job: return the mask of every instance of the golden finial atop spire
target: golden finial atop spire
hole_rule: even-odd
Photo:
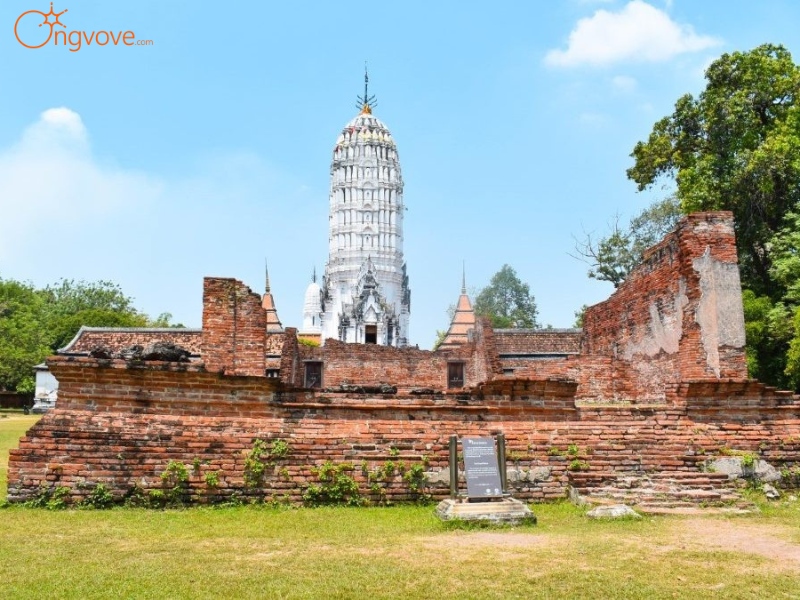
[[[367,64],[365,60],[364,95],[362,96],[357,96],[357,100],[356,107],[360,109],[362,114],[371,114],[373,109],[377,104],[375,95],[369,97],[368,90],[368,75]]]

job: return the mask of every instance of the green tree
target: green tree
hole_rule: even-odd
[[[652,186],[663,177],[674,178],[683,211],[688,213],[700,210],[731,210],[734,214],[743,284],[758,294],[766,294],[774,299],[779,292],[770,274],[771,256],[768,241],[782,224],[784,215],[800,201],[800,108],[797,95],[800,88],[800,70],[787,50],[781,46],[766,44],[749,51],[725,54],[711,64],[706,72],[707,86],[697,99],[688,94],[679,99],[672,114],[656,123],[647,141],[637,143],[632,153],[635,163],[626,173],[643,190]]]
[[[171,314],[163,313],[154,321],[134,308],[132,299],[124,294],[118,285],[106,281],[92,282],[65,280],[39,290],[29,284],[0,279],[0,388],[29,392],[33,387],[33,367],[54,352],[68,343],[82,326],[130,327],[153,326],[171,326]]]
[[[790,342],[787,354],[785,373],[788,377],[793,389],[800,390],[800,307],[795,308],[793,322],[794,336]]]
[[[82,326],[111,327],[141,327],[149,325],[147,316],[137,311],[133,306],[133,300],[125,294],[117,284],[108,281],[88,282],[63,279],[55,285],[46,287],[43,292],[47,299],[48,312],[47,325],[52,335],[51,349],[55,351],[64,346],[70,341]]]
[[[784,219],[784,226],[772,237],[769,245],[772,256],[772,263],[769,274],[779,286],[783,293],[784,300],[795,305],[800,304],[800,204],[796,209],[788,213]]]
[[[656,201],[633,218],[626,229],[620,227],[618,217],[614,222],[608,235],[596,241],[588,234],[580,241],[576,240],[575,249],[577,253],[574,257],[588,263],[591,267],[587,276],[603,281],[610,281],[616,288],[625,280],[630,272],[641,260],[644,251],[659,241],[674,228],[681,214],[680,204],[673,195],[660,201]]]
[[[529,285],[521,281],[512,267],[506,264],[491,278],[489,285],[485,287],[478,293],[474,306],[474,310],[477,315],[489,317],[494,328],[537,328],[537,310],[534,298],[530,291]]]
[[[147,327],[160,328],[182,328],[186,326],[181,323],[173,323],[172,320],[173,316],[170,312],[165,312],[160,314],[154,319],[148,319]]]
[[[45,313],[45,303],[43,295],[28,284],[0,279],[0,389],[27,391],[33,388],[33,367],[49,354],[50,339],[46,328],[42,327]]]
[[[751,290],[744,290],[742,295],[745,321],[747,365],[750,376],[782,388],[792,385],[790,379],[786,374],[786,353],[793,336],[792,314],[790,309],[782,302],[775,303],[767,296],[758,296]]]
[[[796,390],[800,390],[800,211],[799,207],[785,215],[784,226],[771,238],[770,247],[772,255],[772,264],[770,268],[770,274],[783,291],[782,297],[773,311],[772,332],[777,341],[786,345],[786,363],[782,374],[786,376],[786,384]]]
[[[800,354],[800,335],[796,316],[800,299],[800,262],[796,253],[800,236],[800,122],[800,69],[783,46],[766,44],[747,52],[725,54],[711,64],[706,73],[707,86],[696,99],[688,94],[677,100],[673,114],[657,121],[647,141],[637,143],[633,151],[634,165],[626,172],[641,190],[651,187],[663,178],[673,178],[683,213],[701,210],[731,210],[734,215],[745,312],[749,374],[773,385],[800,387],[800,366],[794,357]]]
[[[584,324],[585,315],[588,308],[588,304],[584,304],[578,309],[574,313],[575,320],[572,327],[579,328],[583,328]]]

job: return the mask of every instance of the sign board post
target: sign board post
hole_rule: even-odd
[[[504,434],[500,433],[493,437],[483,437],[461,438],[463,453],[464,473],[467,484],[467,495],[458,492],[459,474],[458,445],[459,438],[456,434],[449,437],[449,464],[451,497],[443,500],[437,505],[436,514],[443,520],[482,521],[511,524],[536,523],[536,517],[525,503],[511,497],[507,490],[507,482]]]
[[[449,463],[450,485],[450,492],[451,498],[456,499],[458,496],[458,469],[457,446],[457,441],[458,439],[456,435],[451,435],[449,439]]]
[[[481,438],[462,438],[462,445],[466,479],[467,483],[467,495],[470,500],[477,499],[502,498],[504,489],[501,480],[497,452],[494,438],[489,437]]]

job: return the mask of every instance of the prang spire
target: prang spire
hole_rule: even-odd
[[[362,114],[371,114],[373,108],[377,106],[376,96],[374,95],[370,96],[368,92],[368,84],[369,80],[368,75],[367,64],[365,60],[364,90],[364,96],[357,96],[356,108],[360,109]]]
[[[276,309],[275,302],[271,290],[267,261],[265,257],[265,292],[262,298],[262,307],[266,312],[266,332],[269,334],[283,332],[283,328]]]

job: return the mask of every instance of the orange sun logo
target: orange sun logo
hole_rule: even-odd
[[[48,13],[44,13],[38,10],[29,10],[22,13],[18,18],[15,23],[14,29],[15,35],[20,44],[30,49],[40,48],[49,42],[53,34],[53,26],[58,25],[63,28],[67,27],[58,19],[69,10],[65,9],[59,13],[55,13],[53,7],[53,2],[50,2],[50,9]],[[43,21],[37,26],[41,27],[45,25],[49,26],[49,33],[46,39],[41,43],[37,45],[30,45],[23,42],[19,35],[18,30],[19,23],[25,16],[34,13],[43,16]],[[52,21],[49,19],[53,17]]]

